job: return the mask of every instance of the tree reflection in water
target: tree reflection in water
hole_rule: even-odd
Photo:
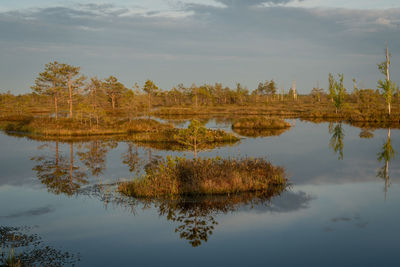
[[[59,154],[59,143],[57,140],[55,143],[55,152],[53,156],[43,156],[33,157],[32,160],[36,161],[37,165],[33,169],[36,173],[38,178],[41,182],[47,186],[48,191],[57,194],[61,194],[72,195],[83,185],[88,183],[85,172],[80,171],[79,167],[75,166],[74,161],[74,144],[71,142],[69,143],[70,147],[70,155],[69,160],[64,156]]]
[[[73,265],[80,260],[79,255],[72,254],[68,252],[64,252],[44,244],[40,236],[28,232],[32,229],[28,227],[14,227],[0,226],[0,266],[53,266],[55,267],[67,265]]]
[[[188,241],[191,246],[197,247],[208,241],[209,237],[214,233],[215,228],[218,224],[216,216],[250,209],[256,212],[272,212],[277,213],[286,212],[290,212],[301,209],[308,208],[308,204],[313,198],[307,194],[301,191],[296,193],[290,191],[286,191],[286,187],[282,186],[272,188],[267,192],[250,192],[237,194],[223,195],[205,195],[194,197],[186,196],[164,199],[153,199],[151,198],[141,199],[123,196],[109,189],[117,185],[98,185],[86,190],[86,193],[103,201],[108,205],[111,204],[116,207],[122,207],[135,214],[137,209],[141,207],[145,209],[155,208],[158,212],[159,216],[164,217],[169,221],[176,223],[175,232],[179,234],[180,238]]]
[[[97,176],[102,175],[106,168],[106,156],[109,150],[109,149],[113,149],[117,147],[118,143],[117,141],[111,140],[103,141],[105,140],[94,140],[78,144],[80,151],[77,153],[81,161],[91,172],[93,176]]]
[[[127,141],[128,147],[126,152],[122,154],[122,163],[128,166],[129,173],[130,171],[131,173],[135,171],[137,172],[140,167],[141,159],[139,155],[138,148],[132,141],[129,141],[128,143]]]
[[[388,130],[387,139],[385,143],[383,145],[380,152],[376,155],[378,155],[378,161],[380,162],[384,161],[384,166],[380,168],[377,174],[377,177],[379,177],[385,180],[385,186],[384,190],[385,194],[385,200],[387,193],[389,185],[390,187],[389,166],[389,162],[393,159],[395,158],[395,151],[392,146],[391,143],[391,129],[389,128]]]
[[[343,151],[344,145],[343,141],[344,137],[344,131],[342,125],[342,123],[330,123],[329,126],[329,133],[332,134],[330,141],[330,146],[334,151],[334,152],[338,154],[338,158],[339,160],[343,160]]]

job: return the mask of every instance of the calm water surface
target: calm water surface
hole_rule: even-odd
[[[400,238],[400,161],[391,157],[395,151],[400,151],[400,130],[379,129],[372,131],[373,138],[360,138],[361,129],[343,124],[316,123],[291,121],[295,126],[277,136],[261,137],[247,137],[237,144],[201,152],[199,156],[244,157],[263,157],[277,165],[285,166],[292,186],[285,192],[268,200],[257,201],[250,195],[222,198],[184,199],[167,202],[156,201],[148,203],[120,196],[115,191],[115,183],[121,180],[130,179],[143,172],[144,167],[149,161],[172,155],[192,156],[191,151],[179,152],[141,146],[132,143],[98,140],[71,143],[38,141],[0,134],[0,224],[2,231],[2,251],[10,250],[4,233],[12,231],[36,236],[40,241],[36,249],[49,246],[60,259],[59,264],[82,266],[275,266],[400,266],[399,246]],[[229,122],[210,120],[207,127],[230,130]],[[23,248],[28,256],[33,256],[34,244],[26,244]],[[66,252],[70,253],[71,257],[65,257]]]

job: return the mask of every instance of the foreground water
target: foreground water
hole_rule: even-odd
[[[391,157],[400,146],[400,130],[374,129],[372,138],[360,138],[361,129],[342,124],[315,123],[291,121],[295,126],[277,136],[245,138],[239,144],[201,152],[199,156],[244,157],[262,157],[286,168],[291,184],[286,192],[267,201],[252,203],[252,196],[143,203],[138,200],[120,197],[115,191],[116,181],[135,177],[149,161],[169,155],[182,155],[192,158],[191,152],[179,152],[140,146],[131,143],[99,140],[72,143],[35,141],[25,138],[0,135],[0,228],[2,252],[10,252],[10,242],[3,238],[10,232],[36,236],[15,251],[24,251],[27,257],[39,258],[35,252],[49,246],[60,264],[83,266],[261,266],[400,266],[398,253],[400,233],[400,185],[400,161]],[[228,129],[228,123],[212,120],[207,126]],[[42,266],[51,261],[41,254]],[[364,131],[362,136],[372,136]]]

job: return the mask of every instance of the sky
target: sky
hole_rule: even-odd
[[[384,49],[387,41],[392,55],[391,77],[400,82],[400,1],[396,0],[192,0],[129,0],[101,1],[79,0],[72,1],[44,0],[0,0],[0,92],[10,91],[16,94],[29,92],[39,72],[43,71],[45,64],[54,60],[81,67],[81,71],[88,77],[96,76],[103,79],[113,74],[129,88],[135,83],[144,84],[145,80],[150,79],[163,89],[169,89],[180,83],[187,85],[221,82],[225,85],[233,87],[238,82],[252,90],[262,81],[274,79],[280,87],[288,89],[295,79],[300,93],[309,93],[313,87],[319,85],[326,89],[329,73],[344,73],[345,84],[351,91],[353,78],[357,79],[359,88],[376,88],[378,79],[383,78],[375,65],[384,60]]]

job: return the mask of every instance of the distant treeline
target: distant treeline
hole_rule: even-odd
[[[278,88],[274,80],[269,80],[259,83],[257,87],[251,90],[239,83],[233,88],[221,85],[221,83],[185,86],[180,84],[168,90],[161,89],[152,80],[147,80],[144,85],[140,86],[136,83],[131,87],[126,86],[113,76],[103,79],[95,77],[87,78],[80,72],[80,68],[55,61],[48,63],[33,83],[31,93],[15,95],[9,92],[0,94],[0,117],[6,117],[13,115],[46,115],[54,118],[67,117],[99,125],[99,121],[105,118],[118,116],[131,119],[138,116],[154,114],[190,114],[199,112],[210,113],[227,109],[240,109],[250,111],[263,108],[269,113],[268,109],[274,109],[273,113],[288,114],[299,116],[348,118],[350,116],[358,116],[360,121],[369,119],[363,119],[365,114],[370,114],[369,118],[379,115],[381,121],[382,115],[399,114],[400,93],[398,88],[390,79],[389,72],[390,56],[387,52],[387,60],[379,65],[379,70],[385,75],[386,79],[378,82],[377,89],[359,89],[355,78],[353,88],[347,90],[343,85],[343,74],[339,74],[337,81],[333,75],[329,74],[329,87],[325,90],[318,87],[312,88],[309,94],[297,94],[295,83],[290,89]]]

